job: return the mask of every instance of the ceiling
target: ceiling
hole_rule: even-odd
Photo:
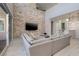
[[[37,3],[36,5],[37,9],[39,9],[45,11],[52,7],[56,5],[58,3]]]

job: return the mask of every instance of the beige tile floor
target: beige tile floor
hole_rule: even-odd
[[[20,39],[15,39],[17,40],[13,40],[10,45],[5,54],[5,56],[25,56],[26,54],[25,55],[25,50],[23,49],[22,40]],[[70,45],[60,51],[53,56],[79,56],[79,40],[77,39],[73,39],[70,41]]]
[[[23,50],[22,40],[20,39],[14,39],[11,43],[4,56],[25,56],[26,54],[24,48]]]
[[[53,56],[79,56],[79,39],[71,39],[70,44],[70,45],[60,51]]]

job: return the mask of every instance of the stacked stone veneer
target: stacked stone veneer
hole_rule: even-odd
[[[36,4],[32,3],[27,3],[23,4],[13,4],[13,34],[14,38],[20,37],[22,33],[26,33],[27,32],[34,37],[36,37],[40,35],[42,32],[43,34],[44,28],[44,12],[36,9]],[[27,22],[34,23],[38,24],[38,30],[34,31],[26,31],[25,29],[25,25]]]

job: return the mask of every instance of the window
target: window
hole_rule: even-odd
[[[65,28],[65,23],[61,23],[62,32],[64,32]]]
[[[53,33],[53,20],[51,23],[51,36]]]
[[[3,32],[4,30],[4,21],[2,20],[0,20],[0,32]]]

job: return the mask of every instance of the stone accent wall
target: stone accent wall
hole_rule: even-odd
[[[77,38],[75,39],[79,39],[79,10],[71,13],[70,12],[70,16],[69,25],[69,29],[72,36],[72,39]]]
[[[26,3],[24,4],[13,4],[13,20],[14,18],[13,23],[13,34],[14,38],[20,37],[22,33],[23,33],[27,32],[25,29],[25,24],[26,22],[37,23],[38,25],[38,30],[34,31],[28,31],[29,34],[33,36],[34,37],[35,36],[36,37],[40,35],[42,32],[43,34],[44,28],[44,22],[43,24],[44,20],[44,12],[36,9],[36,4],[32,3]]]

